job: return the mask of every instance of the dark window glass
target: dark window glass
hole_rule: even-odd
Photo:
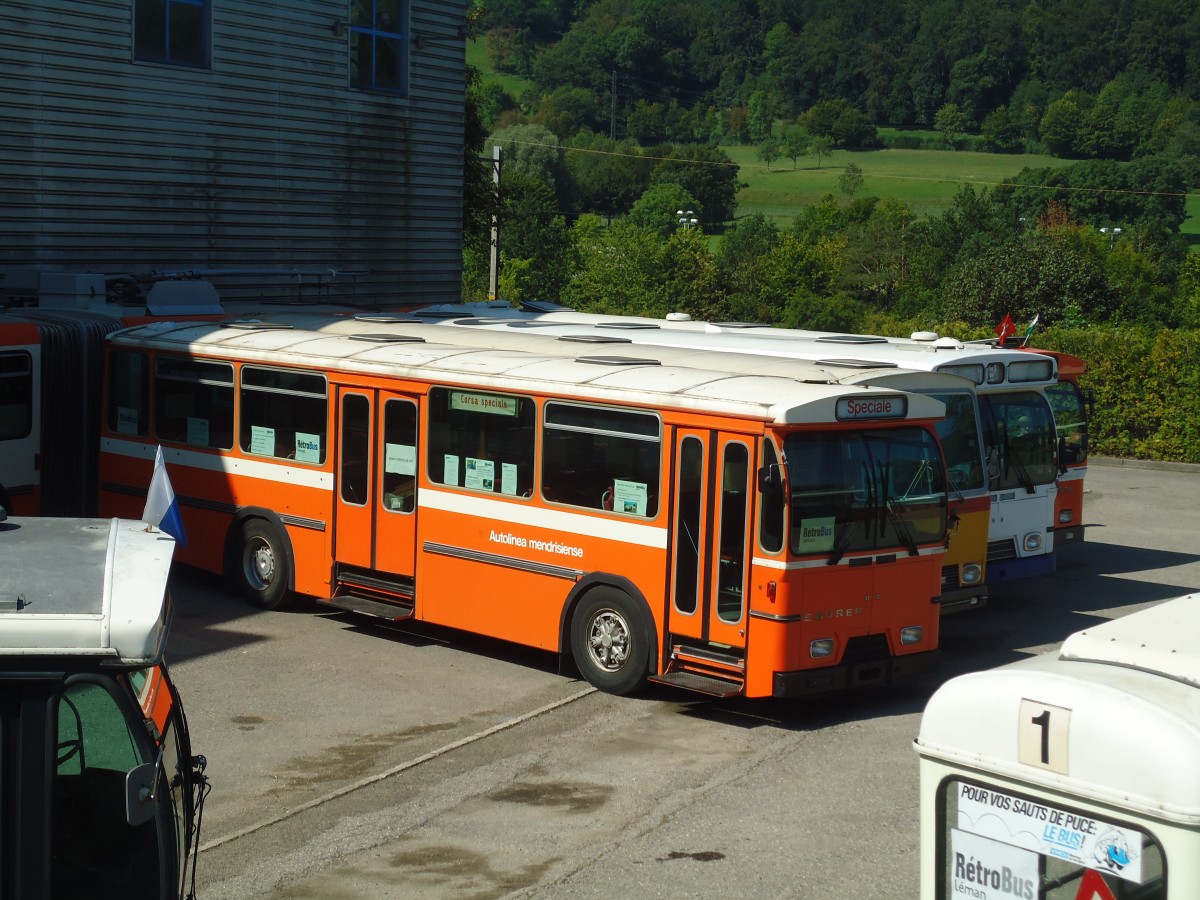
[[[241,375],[239,430],[239,446],[243,452],[317,465],[324,464],[327,454],[328,414],[327,386],[323,376],[311,373],[244,366]]]
[[[32,365],[30,353],[22,352],[0,354],[0,440],[11,440],[28,436],[32,427]]]
[[[649,518],[657,515],[662,446],[660,420],[653,414],[548,401],[545,408],[542,492],[547,500]]]
[[[749,453],[745,444],[731,443],[725,446],[722,462],[718,546],[719,550],[718,571],[718,617],[725,622],[736,622],[742,619],[746,565],[746,522],[747,518]]]
[[[433,388],[430,392],[428,471],[430,481],[480,491],[516,496],[529,496],[532,490],[535,437],[535,404],[531,398],[516,395],[487,393],[475,390]]]
[[[1006,391],[979,395],[985,433],[985,445],[987,449],[991,490],[1030,489],[1035,485],[1053,483],[1058,475],[1055,464],[1056,428],[1050,406],[1044,394],[1037,391]]]
[[[357,0],[353,5],[350,33],[350,61],[351,83],[354,87],[402,94],[407,92],[407,74],[408,16],[407,5],[401,0]]]
[[[149,361],[145,353],[138,351],[116,350],[110,356],[106,421],[107,431],[121,435],[142,436],[147,434],[149,415]]]
[[[226,450],[232,448],[234,395],[232,364],[208,362],[172,357],[159,357],[155,364],[155,433],[161,440]]]
[[[368,467],[370,439],[370,402],[364,395],[350,394],[343,397],[340,430],[341,449],[340,454],[340,491],[343,502],[365,506],[369,497],[368,482],[369,471]]]
[[[680,612],[690,614],[697,610],[700,578],[700,537],[704,467],[704,446],[699,438],[688,436],[683,439],[680,450],[679,461],[675,557],[674,599],[675,608]]]
[[[134,56],[136,60],[202,68],[208,66],[208,0],[135,0],[134,39]]]

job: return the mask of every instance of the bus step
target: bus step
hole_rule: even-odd
[[[743,686],[741,682],[733,682],[723,679],[686,671],[672,671],[656,676],[650,676],[649,681],[672,686],[714,697],[725,698],[737,696],[742,693]]]
[[[335,607],[339,609],[394,621],[409,618],[413,615],[413,606],[390,602],[384,602],[359,596],[346,594],[326,599],[318,599],[319,603]]]

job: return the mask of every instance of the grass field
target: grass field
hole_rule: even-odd
[[[911,150],[836,151],[819,161],[814,156],[800,157],[794,169],[791,159],[777,160],[768,168],[757,156],[757,148],[748,146],[730,146],[722,148],[739,166],[739,179],[747,185],[738,194],[738,216],[759,212],[769,216],[790,219],[803,207],[815,203],[827,192],[842,200],[837,179],[851,162],[862,170],[863,182],[858,196],[894,197],[905,202],[919,215],[939,214],[948,206],[961,186],[992,187],[1017,174],[1025,167],[1062,166],[1066,161],[1044,156],[991,154],[967,151]]]
[[[1018,174],[1025,167],[1051,167],[1068,165],[1071,161],[1043,155],[1016,155],[944,150],[910,150],[836,151],[819,161],[813,156],[799,157],[794,168],[791,159],[776,160],[769,168],[757,156],[757,146],[726,145],[722,148],[739,167],[739,180],[746,185],[738,193],[737,217],[761,213],[783,225],[828,193],[845,202],[837,181],[847,165],[854,163],[862,170],[863,183],[858,196],[894,197],[908,204],[917,215],[938,215],[948,207],[961,186],[992,187]],[[511,96],[518,97],[533,85],[521,77],[492,71],[482,39],[467,43],[467,63],[478,68],[488,82],[498,82]],[[1200,253],[1200,194],[1190,194],[1187,201],[1188,218],[1181,227],[1192,251]],[[906,131],[901,133],[920,136],[921,132]]]

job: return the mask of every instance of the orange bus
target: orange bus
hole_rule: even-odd
[[[190,540],[179,561],[223,574],[260,608],[282,607],[295,591],[358,613],[431,622],[569,656],[587,680],[605,691],[628,694],[650,679],[718,696],[792,697],[873,685],[928,671],[937,661],[939,579],[947,539],[945,469],[934,426],[945,406],[927,395],[873,387],[671,365],[633,354],[565,356],[428,343],[415,336],[383,333],[335,334],[262,323],[151,323],[110,336],[100,451],[100,505],[107,515],[141,510],[156,447],[162,445]]]
[[[1058,382],[1044,390],[1053,412],[1057,435],[1059,472],[1053,533],[1055,549],[1084,540],[1085,528],[1082,518],[1088,455],[1088,423],[1090,410],[1094,402],[1094,393],[1091,388],[1081,388],[1080,381],[1086,370],[1086,362],[1079,357],[1059,351],[1022,347],[1028,351],[1052,357],[1057,362]]]

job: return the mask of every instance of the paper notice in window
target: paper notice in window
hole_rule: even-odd
[[[261,426],[251,426],[251,435],[250,452],[254,454],[274,456],[275,440],[275,433],[273,428]]]
[[[487,460],[467,457],[466,464],[465,486],[474,489],[488,491],[494,491],[494,484],[495,464],[493,460]]]
[[[459,457],[455,454],[444,454],[443,475],[442,480],[444,484],[458,486],[458,480]]]
[[[402,475],[416,475],[416,448],[412,445],[388,443],[385,446],[385,472]]]
[[[209,446],[209,423],[207,419],[192,417],[187,417],[187,443],[198,446]]]
[[[613,484],[613,510],[629,514],[645,516],[647,508],[647,484],[616,479]]]
[[[501,493],[515,496],[517,492],[517,465],[512,463],[501,463]]]

